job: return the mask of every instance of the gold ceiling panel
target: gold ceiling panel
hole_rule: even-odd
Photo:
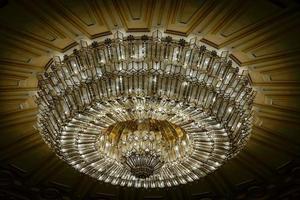
[[[294,178],[293,172],[299,168],[299,164],[300,140],[300,42],[299,38],[300,12],[300,4],[293,0],[286,1],[276,0],[263,1],[241,0],[224,1],[216,0],[140,0],[110,0],[71,1],[17,0],[19,1],[4,1],[0,5],[0,122],[1,133],[0,176],[13,176],[28,188],[39,188],[40,192],[31,193],[44,197],[50,191],[51,195],[70,196],[72,200],[77,198],[128,199],[165,199],[184,199],[187,195],[190,199],[217,198],[229,194],[252,199],[254,193],[266,199],[270,197],[271,193],[264,183],[277,186],[277,182],[282,182],[281,175]],[[143,32],[161,29],[167,34],[181,36],[195,35],[200,40],[209,46],[222,50],[229,50],[231,59],[248,69],[254,87],[258,92],[255,102],[255,120],[252,136],[245,150],[214,173],[192,184],[163,190],[136,191],[132,189],[111,186],[97,181],[78,173],[58,159],[46,146],[34,128],[37,110],[33,98],[37,85],[36,74],[49,65],[54,55],[60,55],[78,45],[80,39],[90,40],[112,34],[117,28],[132,32]],[[12,196],[25,195],[14,190]],[[21,187],[14,185],[9,188]]]
[[[113,2],[113,7],[115,12],[118,13],[118,17],[120,20],[122,24],[127,31],[149,31],[151,27],[153,12],[155,11],[154,7],[155,5],[155,1],[147,0],[149,1],[140,1],[130,0],[126,1],[122,0],[120,1],[116,0],[114,1]]]

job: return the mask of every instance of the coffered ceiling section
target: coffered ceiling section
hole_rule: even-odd
[[[299,162],[295,161],[299,158],[300,148],[300,84],[300,4],[295,0],[233,0],[229,1],[219,0],[90,0],[86,1],[78,0],[0,0],[0,121],[1,135],[0,176],[15,176],[28,188],[39,188],[39,192],[34,191],[31,195],[44,195],[43,191],[48,189],[57,195],[67,195],[77,198],[89,197],[113,199],[122,196],[129,199],[137,197],[153,199],[168,198],[182,198],[186,195],[192,198],[216,197],[228,194],[235,196],[241,195],[251,198],[252,194],[267,198],[273,194],[268,185],[280,188],[281,174],[300,180],[293,173],[299,173]],[[167,36],[178,37],[192,36],[208,46],[215,49],[229,51],[231,59],[242,68],[249,70],[249,76],[257,93],[255,101],[255,118],[252,136],[245,150],[219,170],[196,183],[164,191],[157,190],[144,193],[137,193],[130,189],[114,188],[77,173],[57,158],[44,143],[35,129],[37,109],[33,99],[37,86],[36,74],[44,70],[51,62],[52,58],[76,47],[81,39],[89,41],[111,35],[118,29],[133,34],[161,29]]]

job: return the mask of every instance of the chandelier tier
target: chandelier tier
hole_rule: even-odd
[[[109,38],[101,42],[94,42],[90,45],[82,43],[81,48],[66,56],[62,60],[55,58],[52,67],[39,76],[37,103],[39,108],[38,117],[38,128],[46,143],[55,151],[58,156],[80,171],[97,179],[117,185],[149,188],[162,187],[168,187],[194,181],[215,170],[227,160],[235,156],[244,146],[250,135],[252,122],[252,105],[255,93],[252,89],[245,71],[239,72],[239,68],[233,67],[225,52],[218,56],[217,51],[209,51],[203,46],[198,46],[193,38],[189,43],[183,39],[175,40],[170,37],[162,37],[161,32],[156,31],[150,36],[145,35],[140,37],[130,35],[124,38],[122,33],[116,32],[113,38]]]

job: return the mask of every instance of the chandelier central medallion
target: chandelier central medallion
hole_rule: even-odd
[[[56,56],[50,68],[38,76],[38,93],[36,101],[38,106],[38,126],[40,133],[45,141],[56,153],[59,157],[81,172],[100,180],[116,185],[148,188],[169,187],[194,181],[214,171],[225,162],[236,155],[245,145],[251,133],[252,119],[252,105],[255,93],[252,89],[246,72],[232,66],[232,62],[227,57],[227,53],[223,51],[220,55],[215,51],[207,50],[205,46],[199,46],[194,38],[187,42],[183,39],[175,40],[168,36],[163,38],[161,32],[156,31],[150,36],[130,36],[124,37],[121,32],[116,32],[113,37],[89,45],[82,43],[81,48],[66,56],[62,59]]]

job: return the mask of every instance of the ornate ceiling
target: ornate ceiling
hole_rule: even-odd
[[[300,4],[292,0],[267,0],[263,1],[245,0],[220,1],[214,0],[157,1],[119,0],[102,0],[78,1],[70,0],[52,1],[0,0],[0,125],[1,129],[0,180],[0,199],[175,199],[268,199],[292,197],[299,198],[300,168],[299,156],[300,150],[300,66]],[[161,28],[166,34],[181,36],[194,35],[209,47],[230,51],[230,58],[244,68],[248,69],[254,87],[258,92],[255,102],[255,118],[252,136],[245,149],[236,157],[212,174],[196,182],[172,188],[145,190],[112,186],[95,180],[79,173],[57,158],[44,143],[34,127],[37,109],[33,99],[37,86],[36,74],[44,70],[51,62],[52,57],[63,53],[77,46],[80,39],[88,40],[97,39],[111,34],[117,29],[124,29],[128,32],[143,32]]]

